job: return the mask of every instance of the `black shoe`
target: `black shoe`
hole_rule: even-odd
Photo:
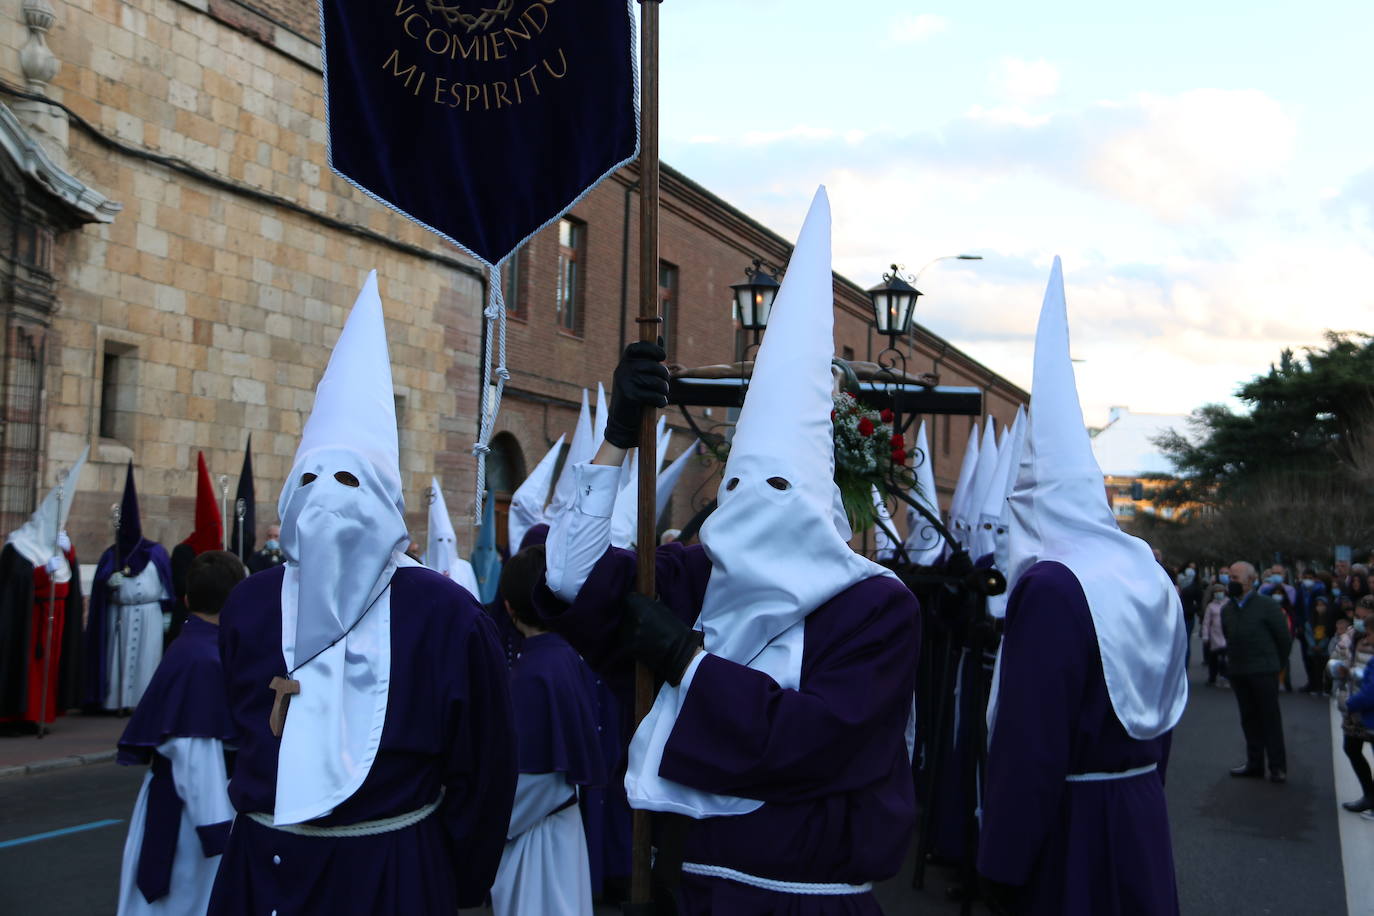
[[[1286,783],[1286,771],[1281,769],[1271,770],[1269,777],[1270,782],[1278,784]]]
[[[1354,801],[1346,802],[1342,803],[1341,807],[1350,812],[1359,813],[1374,809],[1374,800],[1371,800],[1367,795]]]
[[[1263,769],[1246,765],[1242,765],[1229,770],[1230,776],[1240,778],[1263,778]]]

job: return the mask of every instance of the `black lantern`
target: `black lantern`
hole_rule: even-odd
[[[744,330],[760,332],[766,328],[773,303],[780,287],[777,277],[777,270],[768,271],[763,268],[763,262],[759,259],[754,259],[752,266],[745,269],[747,281],[731,285],[735,303],[741,325]]]
[[[891,274],[884,274],[882,283],[868,290],[874,311],[875,327],[878,332],[894,339],[908,333],[917,298],[922,294],[914,286],[901,276],[898,265],[893,264]]]

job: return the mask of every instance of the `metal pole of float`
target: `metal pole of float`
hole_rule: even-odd
[[[658,297],[658,248],[660,177],[658,117],[659,0],[640,0],[640,170],[641,204],[640,209],[639,340],[656,343],[661,325]],[[637,590],[642,594],[656,596],[655,572],[656,476],[656,410],[644,410],[639,433],[638,468]],[[635,809],[633,815],[630,904],[646,912],[650,902],[651,826],[649,812]],[[635,726],[646,716],[654,700],[654,677],[641,662],[635,669]]]

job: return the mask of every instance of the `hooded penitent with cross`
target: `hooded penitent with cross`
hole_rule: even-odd
[[[1117,529],[1081,414],[1071,362],[1061,267],[1056,258],[1038,325],[1030,411],[1007,515],[1006,572],[1010,590],[1004,635],[988,715],[990,739],[978,866],[1007,912],[1067,916],[1128,913],[1167,916],[1179,913],[1163,784],[1170,737],[1186,703],[1185,628],[1177,591],[1145,543]]]
[[[617,370],[606,441],[593,463],[576,466],[576,499],[549,531],[547,587],[535,593],[540,612],[595,666],[617,678],[628,653],[646,663],[666,683],[630,743],[625,783],[632,806],[661,814],[655,872],[677,894],[681,913],[720,914],[795,912],[878,913],[870,883],[896,873],[906,855],[914,811],[905,729],[910,714],[919,639],[918,608],[912,594],[888,571],[853,551],[833,475],[832,409],[833,297],[828,200],[822,190],[808,213],[762,344],[718,493],[718,507],[701,529],[701,546],[665,545],[656,550],[658,600],[633,594],[635,555],[608,546],[624,447],[633,443],[642,404],[662,404],[667,390],[661,348],[634,344]]]
[[[229,795],[239,813],[215,883],[211,914],[310,913],[453,913],[456,907],[480,906],[496,870],[510,813],[516,773],[505,662],[492,622],[465,588],[404,556],[409,537],[404,520],[392,378],[375,272],[370,274],[336,344],[278,503],[286,564],[251,577],[236,589],[222,614],[220,643],[232,714],[241,741]]]

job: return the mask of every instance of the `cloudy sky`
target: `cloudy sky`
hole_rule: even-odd
[[[1076,1],[914,4],[911,0],[679,0],[662,4],[662,158],[787,237],[794,236],[817,183],[828,185],[834,217],[835,268],[866,287],[894,260],[914,270],[937,256],[972,251],[984,262],[939,262],[922,276],[918,320],[1006,376],[1029,388],[1034,324],[1052,256],[1063,256],[1081,395],[1089,424],[1104,422],[1109,404],[1144,412],[1185,413],[1204,403],[1227,400],[1238,384],[1266,368],[1284,346],[1319,344],[1324,328],[1374,330],[1374,11],[1374,2],[1156,1],[1144,5]]]

